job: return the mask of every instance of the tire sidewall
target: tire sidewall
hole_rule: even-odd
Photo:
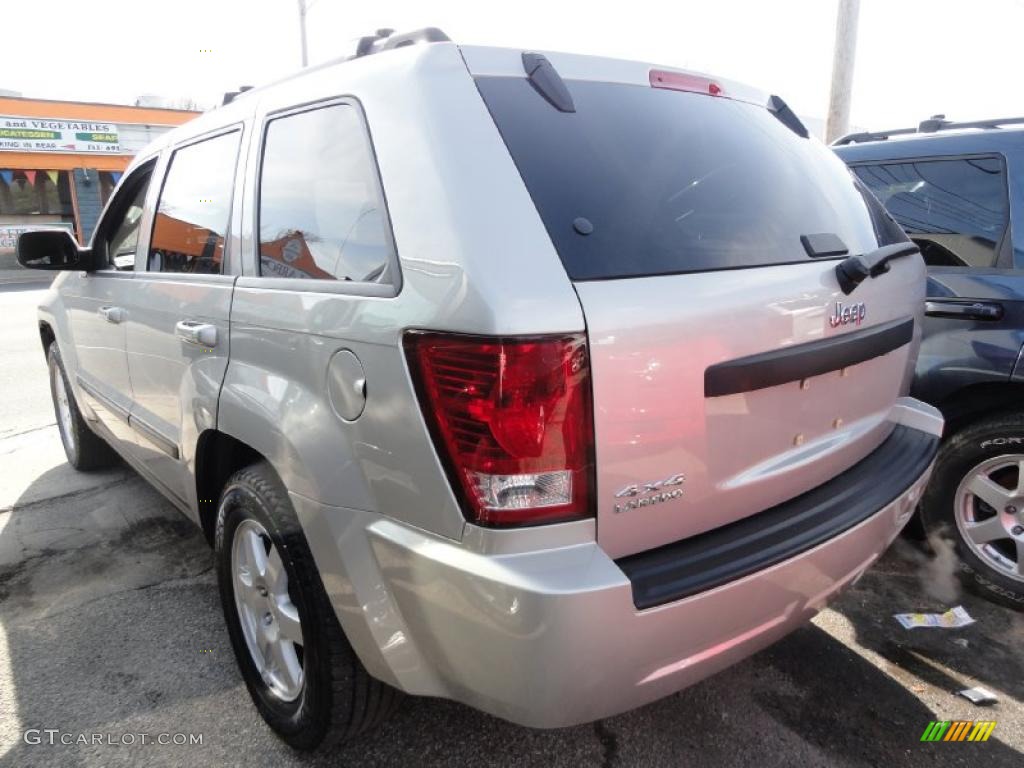
[[[51,343],[47,351],[47,359],[49,371],[49,382],[52,402],[59,435],[68,461],[73,467],[78,468],[81,463],[80,447],[81,443],[81,436],[78,432],[78,422],[80,417],[71,387],[62,362],[59,352],[55,343]],[[72,433],[73,445],[68,445],[68,438],[61,426],[61,418],[56,387],[56,376],[61,376],[69,404],[71,416],[68,428]]]
[[[282,520],[281,510],[273,510],[273,500],[264,498],[259,489],[243,478],[231,481],[222,494],[218,511],[215,544],[219,589],[229,635],[242,676],[254,702],[264,718],[292,745],[301,748],[322,725],[324,706],[320,670],[323,651],[316,631],[311,631],[316,620],[312,610],[313,600],[304,587],[306,581],[297,570],[288,545],[289,536],[302,535],[291,513]],[[236,605],[231,561],[235,530],[246,519],[255,520],[266,530],[281,557],[288,579],[290,596],[297,609],[303,628],[303,656],[304,678],[302,691],[294,701],[286,702],[270,693],[251,656],[242,628]]]
[[[962,581],[1002,604],[1024,610],[1024,584],[1012,580],[1000,573],[971,550],[965,543],[956,522],[955,513],[957,489],[967,474],[984,461],[1006,454],[1024,454],[1024,417],[1007,418],[997,423],[988,422],[970,427],[948,439],[942,448],[929,485],[921,504],[922,521],[928,534],[951,537],[954,542],[960,563]]]

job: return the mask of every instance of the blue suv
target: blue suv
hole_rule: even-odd
[[[1024,300],[1024,118],[954,123],[939,115],[913,128],[847,135],[833,144],[836,152],[866,184],[920,248],[928,268],[927,297],[923,341],[911,394],[938,407],[947,419],[943,447],[919,512],[927,534],[953,535],[965,577],[991,594],[1024,608]]]

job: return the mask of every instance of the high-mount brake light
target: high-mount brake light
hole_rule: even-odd
[[[717,82],[708,78],[686,73],[663,70],[651,70],[649,74],[650,85],[655,88],[697,93],[714,96],[725,96],[723,89]]]
[[[590,372],[586,341],[582,334],[541,337],[481,337],[425,332],[408,332],[403,341],[424,416],[466,517],[472,522],[489,526],[515,526],[570,520],[593,515],[593,420]]]

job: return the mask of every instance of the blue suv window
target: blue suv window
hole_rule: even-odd
[[[926,263],[932,266],[989,267],[996,264],[999,245],[1007,226],[1008,212],[1006,176],[1003,161],[997,157],[923,160],[854,165],[853,170],[921,248]]]

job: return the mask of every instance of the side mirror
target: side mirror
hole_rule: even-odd
[[[81,248],[68,230],[60,228],[27,231],[19,235],[16,246],[17,263],[26,268],[44,270],[89,270],[93,268],[90,248]]]

